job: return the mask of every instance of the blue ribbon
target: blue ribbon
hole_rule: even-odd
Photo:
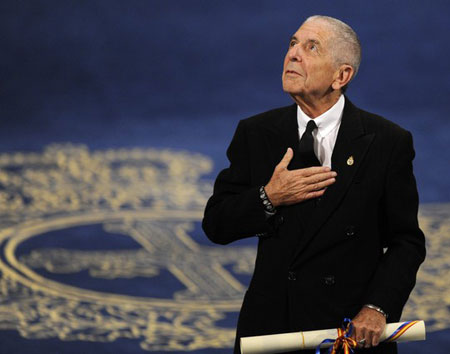
[[[407,321],[401,325],[387,338],[382,342],[388,342],[390,341],[397,336],[398,333],[402,331],[405,327],[412,327],[415,324],[419,322],[420,321]],[[408,329],[410,328],[406,328]],[[403,334],[402,332],[401,334]],[[400,335],[399,336],[400,338]]]

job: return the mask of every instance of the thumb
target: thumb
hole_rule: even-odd
[[[278,166],[286,169],[290,162],[293,157],[293,150],[289,147],[286,152],[282,159],[278,165]]]

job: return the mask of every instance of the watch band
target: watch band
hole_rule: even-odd
[[[379,307],[375,305],[371,304],[366,304],[363,306],[374,310],[380,313],[386,318],[388,317],[388,314]]]
[[[264,207],[264,209],[267,213],[272,214],[274,214],[276,211],[275,207],[273,205],[270,201],[265,191],[264,186],[261,186],[259,190],[259,195]]]

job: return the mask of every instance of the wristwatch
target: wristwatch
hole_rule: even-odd
[[[366,304],[363,306],[374,310],[380,313],[386,318],[388,317],[388,314],[379,307],[375,305],[371,304]]]

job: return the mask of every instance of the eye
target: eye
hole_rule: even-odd
[[[291,47],[295,46],[297,42],[295,40],[291,40],[289,43],[289,47]]]
[[[311,44],[310,46],[310,50],[313,51],[317,51],[317,46],[315,44]]]

